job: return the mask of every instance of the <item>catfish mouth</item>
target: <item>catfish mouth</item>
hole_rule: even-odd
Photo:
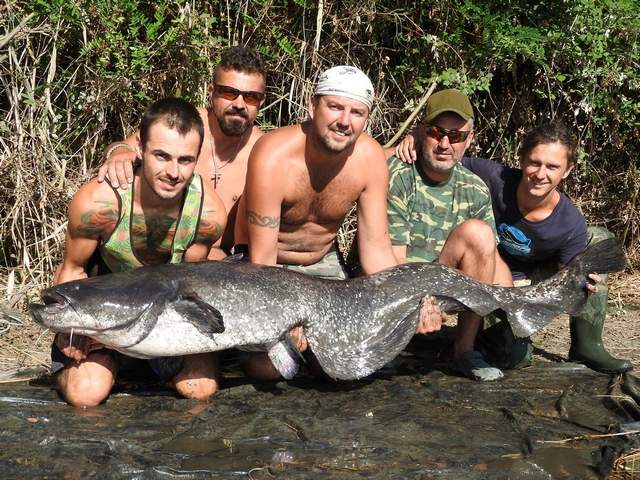
[[[33,303],[29,305],[29,309],[32,316],[37,322],[47,327],[57,327],[62,325],[56,325],[57,321],[66,309],[71,309],[75,312],[71,302],[62,294],[52,291],[45,291],[41,293],[41,299],[43,303]],[[68,327],[69,331],[75,327]],[[60,330],[66,330],[68,328],[62,328]]]

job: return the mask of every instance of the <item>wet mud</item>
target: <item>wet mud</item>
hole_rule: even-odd
[[[0,385],[0,477],[4,479],[40,478],[163,479],[251,478],[332,479],[371,478],[503,479],[602,478],[623,449],[637,448],[639,436],[632,428],[638,417],[635,381],[629,380],[630,389],[623,391],[624,378],[599,374],[577,364],[538,362],[534,367],[508,372],[502,382],[480,383],[456,376],[447,366],[450,361],[431,349],[429,356],[424,354],[425,345],[418,343],[402,354],[393,364],[364,381],[337,384],[306,377],[294,381],[265,384],[249,383],[231,369],[220,393],[208,404],[178,398],[161,387],[132,382],[121,384],[105,404],[93,409],[73,409],[61,401],[46,379],[34,383]],[[622,429],[628,433],[605,437]]]

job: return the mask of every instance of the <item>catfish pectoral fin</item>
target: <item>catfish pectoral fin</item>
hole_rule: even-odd
[[[305,332],[309,344],[323,371],[332,378],[342,380],[353,380],[366,377],[395,358],[409,342],[416,332],[419,318],[419,302],[409,302],[382,318],[377,319],[376,330],[354,331],[347,322],[338,325],[333,332],[327,331],[319,331],[320,327],[309,327]]]
[[[189,295],[184,295],[178,298],[173,305],[175,310],[184,317],[192,321],[193,325],[202,333],[206,335],[220,334],[224,332],[225,328],[221,312],[209,304],[203,301],[194,293]]]

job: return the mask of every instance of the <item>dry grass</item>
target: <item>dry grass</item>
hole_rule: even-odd
[[[640,450],[639,448],[622,455],[614,462],[613,473],[609,478],[612,480],[632,480],[640,478]]]
[[[11,36],[0,56],[0,84],[7,97],[7,108],[0,110],[0,165],[5,173],[0,180],[0,195],[6,200],[0,207],[0,235],[3,240],[0,261],[0,277],[4,292],[4,303],[13,306],[25,307],[25,299],[35,297],[40,289],[49,283],[52,271],[59,260],[64,234],[66,205],[71,195],[88,176],[87,159],[95,154],[97,134],[89,130],[80,137],[79,132],[87,119],[81,115],[71,116],[78,110],[78,100],[72,92],[81,90],[80,68],[68,79],[64,88],[56,84],[56,76],[58,56],[59,30],[47,23],[29,27],[20,22],[17,13],[8,8],[6,12],[5,25],[11,27]],[[67,118],[61,118],[61,105],[68,114]]]

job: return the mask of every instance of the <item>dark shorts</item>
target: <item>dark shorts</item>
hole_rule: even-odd
[[[97,351],[109,355],[115,362],[118,371],[141,372],[147,367],[153,372],[160,381],[169,381],[179,373],[183,366],[184,360],[184,356],[162,357],[147,360],[130,357],[114,350],[104,348]],[[56,374],[75,361],[68,357],[61,352],[54,341],[51,348],[51,369],[53,374]]]

